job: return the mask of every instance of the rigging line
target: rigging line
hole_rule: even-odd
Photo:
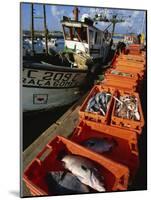
[[[76,35],[77,33],[78,38],[82,44],[85,50],[86,53],[86,48],[79,35],[77,31],[75,29]]]
[[[104,30],[105,32],[112,24],[112,23],[108,25]]]

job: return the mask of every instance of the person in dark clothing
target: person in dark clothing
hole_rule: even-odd
[[[138,34],[137,38],[138,40],[138,44],[141,44],[141,34]]]
[[[122,53],[125,49],[126,48],[126,44],[124,42],[120,42],[120,40],[117,45],[117,52],[118,54]]]

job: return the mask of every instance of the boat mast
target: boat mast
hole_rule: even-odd
[[[112,37],[113,37],[115,30],[115,26],[117,23],[121,23],[126,21],[122,19],[117,19],[117,15],[113,15],[111,19],[109,20],[112,24],[113,25],[112,32]]]
[[[78,17],[80,12],[78,8],[79,7],[74,7],[73,13],[74,17],[74,20],[77,21],[78,21]]]
[[[94,19],[94,21],[105,22],[112,23],[104,30],[107,30],[112,24],[112,32],[111,33],[112,37],[113,37],[115,29],[116,24],[119,23],[125,22],[125,20],[121,19],[117,19],[117,15],[113,15],[112,18],[108,19],[108,18],[105,17],[107,16],[103,17],[102,16],[100,17],[99,18],[97,14]]]
[[[43,7],[44,19],[44,25],[45,39],[45,43],[46,55],[48,55],[48,31],[46,21],[46,11],[45,6],[43,3]]]
[[[32,53],[35,54],[34,45],[34,6],[32,2],[31,4],[31,34],[32,48]]]

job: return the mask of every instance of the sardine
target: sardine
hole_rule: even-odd
[[[88,102],[87,105],[86,109],[84,110],[87,112],[98,112],[100,114],[105,116],[105,114],[106,114],[111,96],[111,94],[107,92],[99,92],[95,94],[94,97],[91,97]]]
[[[96,94],[94,98],[95,98],[96,103],[99,104],[99,101],[101,97],[102,93],[100,92]]]
[[[104,138],[100,139],[102,138],[91,138],[87,140],[80,144],[98,153],[102,153],[110,151],[115,145],[115,142],[113,141],[108,140]]]
[[[80,182],[78,178],[76,176],[69,172],[59,171],[52,171],[48,173],[46,179],[47,177],[47,181],[49,192],[54,194],[55,195],[76,194],[89,193],[90,191],[89,187],[86,185]]]
[[[65,155],[62,160],[64,163],[64,167],[70,171],[83,183],[100,192],[106,191],[105,190],[104,185],[101,181],[101,175],[99,178],[99,172],[95,165],[88,159],[81,156],[73,155]]]
[[[116,103],[115,115],[119,117],[124,118],[135,120],[140,120],[140,115],[138,111],[138,101],[136,97],[134,96],[125,95],[123,96],[118,97],[120,98],[115,98],[117,102]],[[122,105],[119,105],[120,104]]]
[[[92,110],[92,107],[95,105],[96,101],[95,103],[95,98],[93,97],[91,97],[88,102],[87,105],[87,106],[85,110],[87,112],[89,112],[91,108]],[[91,111],[91,112],[92,112],[93,111]]]

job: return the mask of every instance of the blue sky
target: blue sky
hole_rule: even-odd
[[[139,33],[145,30],[146,28],[143,22],[145,21],[145,12],[143,11],[133,10],[105,9],[101,8],[81,7],[79,5],[80,12],[79,17],[80,19],[82,15],[87,13],[88,14],[92,17],[97,13],[104,12],[108,18],[109,17],[113,14],[117,13],[120,18],[122,17],[126,19],[127,20],[123,23],[117,24],[116,27],[115,32],[118,33],[123,33],[134,32],[138,34]],[[62,30],[61,27],[60,21],[64,15],[73,18],[73,12],[72,12],[74,7],[72,6],[51,5],[47,5],[46,8],[47,26],[50,31],[55,30]],[[25,30],[29,30],[30,28],[31,14],[31,4],[23,3],[21,4],[21,8],[22,28]],[[35,14],[37,16],[42,16],[42,4],[34,4]],[[42,19],[39,20],[35,19],[35,29],[39,30],[43,30],[43,23]],[[104,29],[110,24],[106,23],[101,23],[99,22],[96,26],[101,29]]]

